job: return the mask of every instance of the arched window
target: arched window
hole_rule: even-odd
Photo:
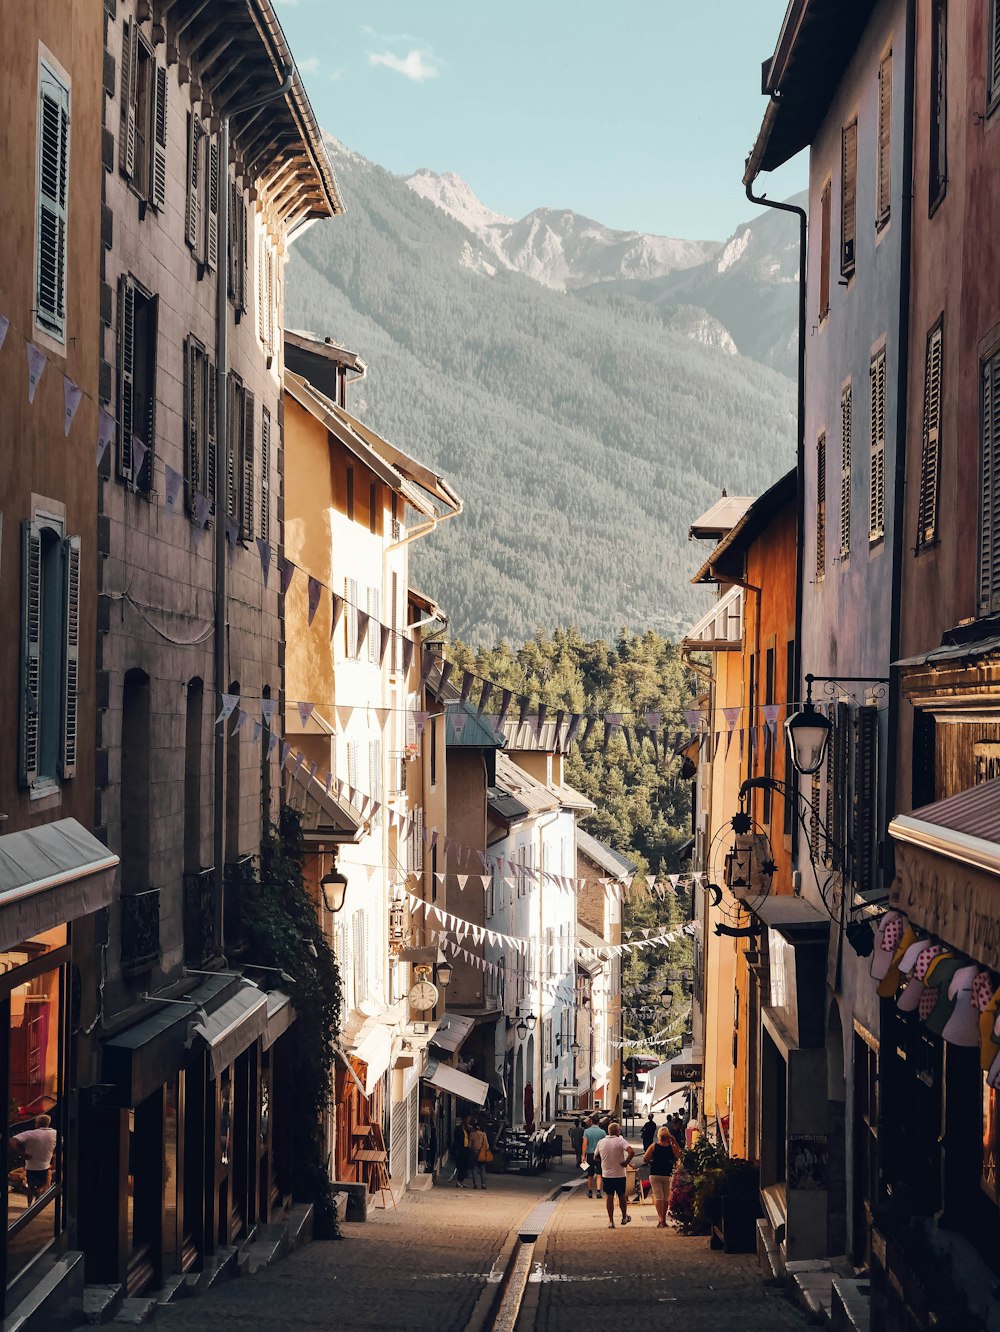
[[[139,668],[126,671],[123,689],[120,807],[121,819],[121,878],[123,894],[137,894],[149,890],[150,790],[150,683],[148,675]]]
[[[202,735],[204,690],[203,681],[197,677],[189,681],[187,690],[185,728],[184,809],[184,871],[189,874],[199,872],[201,868],[202,806]]]

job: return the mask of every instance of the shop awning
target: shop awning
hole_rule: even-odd
[[[430,1061],[423,1074],[423,1078],[440,1089],[450,1093],[461,1099],[480,1106],[485,1103],[489,1089],[487,1083],[462,1072],[448,1065]]]
[[[393,1036],[393,1028],[383,1023],[374,1020],[365,1025],[358,1034],[358,1041],[350,1051],[353,1058],[364,1063],[366,1068],[365,1081],[365,1095],[369,1097],[390,1065]]]
[[[204,1042],[208,1049],[213,1078],[217,1077],[256,1040],[266,1035],[268,1022],[268,997],[256,986],[245,983],[215,1011],[193,1025],[192,1036]]]
[[[446,1012],[431,1040],[436,1047],[449,1053],[456,1053],[462,1045],[476,1025],[474,1018],[451,1012]]]
[[[262,1049],[268,1049],[284,1033],[295,1019],[295,1011],[289,996],[278,989],[267,992],[267,1024],[262,1043]]]
[[[80,918],[109,905],[113,899],[115,874],[120,860],[76,820],[69,818],[0,836],[0,951],[45,931]]]

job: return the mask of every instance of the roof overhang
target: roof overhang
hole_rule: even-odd
[[[724,536],[705,562],[691,580],[693,584],[738,582],[742,579],[744,558],[748,550],[786,506],[791,505],[795,498],[797,485],[797,470],[792,468],[747,508],[734,527]]]
[[[302,817],[302,832],[306,843],[328,843],[332,844],[359,843],[367,827],[364,815],[346,800],[338,798],[332,786],[329,791],[318,777],[310,775],[303,764],[286,771],[284,783],[284,799],[287,804],[298,811]]]
[[[736,524],[743,513],[754,501],[754,497],[729,496],[725,494],[689,526],[689,538],[700,540],[719,540]]]
[[[735,585],[722,595],[704,615],[695,623],[682,640],[682,647],[706,652],[739,651],[742,646],[742,604],[743,590],[741,586]]]
[[[74,819],[68,818],[0,836],[0,951],[57,926],[80,918],[111,904],[119,858]]]

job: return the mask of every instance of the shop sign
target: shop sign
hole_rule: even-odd
[[[920,848],[897,841],[895,855],[896,875],[891,892],[892,902],[913,921],[978,962],[1000,972],[1000,877]]]
[[[696,1063],[678,1064],[671,1064],[671,1081],[675,1083],[684,1082],[697,1082],[702,1079],[702,1063]]]
[[[975,785],[981,785],[1000,777],[1000,742],[990,741],[979,741],[974,744]]]

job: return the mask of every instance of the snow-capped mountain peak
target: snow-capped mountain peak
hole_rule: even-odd
[[[469,184],[455,172],[439,173],[423,168],[406,178],[406,184],[415,192],[430,201],[478,235],[482,235],[485,229],[498,225],[509,225],[513,219],[491,209],[478,198]]]

